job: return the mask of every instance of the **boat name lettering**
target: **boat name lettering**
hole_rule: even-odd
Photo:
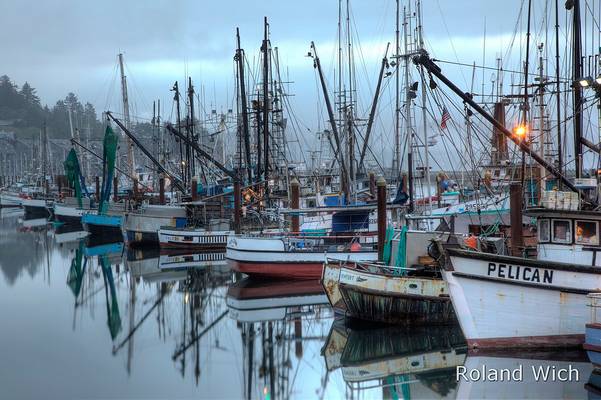
[[[496,263],[490,262],[488,265],[488,269],[487,274],[490,276],[494,276],[507,279],[521,280],[530,282],[545,283],[551,284],[553,280],[553,275],[554,271],[546,270],[541,270],[537,268],[520,266],[516,266],[508,264]]]

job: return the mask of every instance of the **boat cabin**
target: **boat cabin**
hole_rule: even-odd
[[[571,210],[556,210],[543,208],[528,209],[524,214],[537,219],[537,236],[538,240],[537,251],[537,259],[542,260],[575,263],[589,265],[601,265],[601,249],[599,236],[601,221],[601,212],[595,211]]]

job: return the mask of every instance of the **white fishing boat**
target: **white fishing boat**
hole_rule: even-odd
[[[41,198],[23,198],[21,204],[25,211],[26,216],[37,217],[49,217],[51,213],[49,212],[52,207],[52,201],[47,199]]]
[[[250,275],[277,278],[318,279],[321,275],[324,262],[329,258],[346,262],[351,264],[362,261],[377,261],[377,237],[371,233],[352,235],[303,235],[283,234],[255,236],[251,235],[234,235],[229,238],[226,249],[226,258],[231,262],[233,270]]]
[[[537,259],[532,259],[494,254],[443,245],[446,261],[443,276],[447,282],[456,313],[470,348],[537,347],[556,347],[579,346],[584,342],[585,325],[589,316],[587,294],[601,291],[601,247],[599,241],[599,225],[601,221],[601,212],[537,208],[526,211],[526,215],[537,218],[538,232]]]
[[[0,207],[20,207],[23,199],[19,193],[6,190],[0,191]]]

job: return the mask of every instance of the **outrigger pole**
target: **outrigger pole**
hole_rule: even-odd
[[[543,167],[552,175],[562,182],[567,187],[571,190],[578,193],[586,201],[596,205],[597,203],[586,198],[585,194],[581,191],[554,166],[532,150],[525,142],[518,139],[504,126],[488,113],[474,101],[471,94],[462,91],[442,73],[440,67],[433,62],[426,51],[423,50],[413,58],[414,63],[418,65],[422,65],[429,73],[435,76],[472,108],[518,146],[522,152],[529,154],[533,159]]]
[[[181,179],[171,173],[166,169],[162,165],[159,161],[155,159],[153,155],[149,152],[133,134],[121,121],[114,117],[110,111],[106,111],[106,115],[118,125],[121,129],[152,162],[156,165],[159,170],[171,178],[172,184],[179,190],[184,194],[186,192],[183,184]]]
[[[205,151],[195,142],[191,141],[174,127],[170,124],[166,124],[165,127],[169,132],[176,136],[190,146],[202,156],[216,166],[220,170],[228,176],[235,182],[240,182],[239,176],[234,172],[230,170],[218,161],[213,158],[210,154]]]

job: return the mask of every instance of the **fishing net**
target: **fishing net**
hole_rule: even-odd
[[[81,209],[82,205],[82,183],[81,179],[82,177],[79,163],[77,155],[74,148],[72,148],[63,164],[64,166],[66,176],[70,187],[73,187],[75,190],[76,197],[78,201],[78,205]],[[83,186],[85,187],[85,183]]]
[[[108,202],[110,198],[112,181],[113,181],[116,158],[116,152],[118,144],[118,136],[113,131],[111,127],[107,126],[103,142],[103,179],[99,209],[98,208],[99,214],[105,214],[108,209]]]

